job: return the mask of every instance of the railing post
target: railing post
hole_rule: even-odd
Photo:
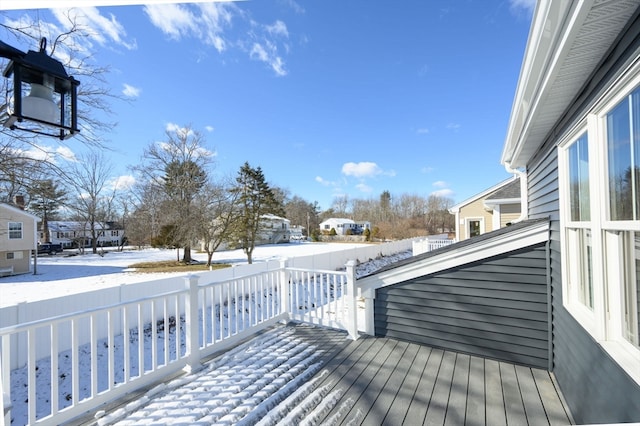
[[[10,393],[10,367],[9,362],[10,346],[9,348],[10,340],[9,335],[1,337],[2,352],[0,354],[0,425],[9,425],[11,422],[11,411],[12,405]]]
[[[198,293],[199,288],[198,283],[199,277],[195,275],[190,275],[185,278],[185,286],[188,291],[187,297],[185,303],[185,340],[187,359],[187,363],[184,369],[188,374],[204,368],[200,362],[199,332]]]
[[[291,319],[290,304],[290,297],[291,285],[289,282],[289,273],[286,268],[287,268],[288,261],[287,257],[280,260],[280,272],[279,283],[280,281],[279,290],[281,295],[280,300],[281,305],[280,312],[287,314],[287,319],[290,320]]]
[[[354,260],[350,260],[346,263],[347,281],[347,294],[345,295],[347,304],[347,330],[350,338],[354,340],[358,340],[358,324],[357,319],[358,315],[357,308],[356,279],[355,269],[356,263]]]

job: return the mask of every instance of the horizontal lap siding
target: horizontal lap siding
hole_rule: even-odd
[[[375,323],[376,335],[406,340],[435,347],[531,366],[548,368],[548,328],[546,251],[544,246],[538,246],[438,273],[380,289],[376,292],[375,311]]]
[[[589,423],[612,423],[636,421],[640,418],[640,389],[585,330],[563,306],[558,182],[557,177],[557,149],[553,146],[546,146],[528,171],[529,219],[550,218],[550,272],[552,315],[552,334],[553,353],[552,368],[575,421],[580,424]]]

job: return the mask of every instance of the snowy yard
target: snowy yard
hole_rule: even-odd
[[[0,277],[0,308],[23,302],[28,302],[116,286],[178,275],[186,275],[186,273],[159,273],[143,274],[130,271],[126,268],[131,264],[150,261],[173,260],[177,258],[175,250],[146,249],[142,250],[109,251],[103,256],[88,253],[76,256],[66,256],[62,254],[38,257],[37,275],[28,274],[5,277]],[[345,243],[311,243],[301,242],[295,243],[259,246],[255,248],[253,255],[254,263],[275,259],[309,255],[363,246],[365,244]],[[240,250],[215,252],[212,262],[228,263],[233,265],[246,264],[246,255]],[[192,252],[192,256],[195,260],[206,262],[206,254]]]
[[[56,256],[38,258],[38,275],[24,275],[0,279],[0,307],[23,301],[33,301],[111,286],[115,286],[166,277],[171,274],[138,274],[125,269],[132,263],[153,260],[175,259],[176,251],[145,250],[107,253],[104,257],[97,255],[88,255],[69,257]],[[296,243],[257,247],[254,253],[254,263],[276,258],[291,257],[343,249],[358,245],[310,243]],[[26,367],[13,371],[11,376],[13,409],[12,414],[12,424],[27,424],[27,415],[25,401],[28,397],[26,389],[27,377]],[[241,403],[243,413],[263,417],[267,414],[265,399],[272,401],[271,405],[276,406],[275,402],[283,392],[272,384],[261,391],[264,398],[251,398]],[[58,358],[59,395],[58,399],[60,407],[67,406],[71,394],[71,382],[68,378],[71,367],[70,354],[62,352]],[[298,355],[298,349],[291,353],[281,348],[280,365],[288,358],[296,359],[301,356],[305,359],[300,368],[307,373],[291,383],[287,382],[288,393],[293,393],[295,387],[303,384],[304,378],[316,372],[309,353]],[[184,352],[183,342],[176,346],[174,330],[176,326],[175,322],[165,329],[164,324],[159,324],[157,338],[170,341],[169,345],[157,344],[158,351],[165,347],[171,349],[165,354],[159,354],[159,358],[174,359],[178,350]],[[90,368],[91,350],[88,346],[79,350],[80,397],[90,394],[90,383],[89,374],[85,374]],[[356,276],[365,275],[385,265],[407,257],[412,254],[408,251],[361,263],[356,269]],[[51,373],[50,359],[42,359],[37,366],[36,381],[38,388],[49,389]],[[244,355],[237,355],[239,351],[251,349],[246,345],[233,351],[235,357],[226,357],[225,368],[236,371],[242,366],[243,376],[248,370],[255,367],[241,365]],[[217,253],[213,261],[237,264],[247,263],[244,254],[240,250]],[[38,418],[49,413],[51,396],[45,392],[37,392],[37,406]],[[121,336],[112,343],[116,359],[122,359],[124,342]],[[107,371],[98,371],[98,390],[106,389],[108,375]],[[143,342],[145,360],[149,356],[153,346],[149,338],[150,334],[145,332]],[[150,400],[146,397],[136,403],[131,403],[125,414],[133,412]],[[98,358],[107,356],[109,345],[104,342],[98,346]],[[140,336],[136,329],[130,333],[129,339],[135,347]],[[232,384],[232,389],[237,388],[238,377],[222,375],[228,379],[225,383]],[[107,423],[122,416],[111,415],[102,420]],[[271,361],[265,359],[257,363],[272,365]],[[213,412],[225,414],[224,410],[220,408]],[[130,373],[133,377],[139,373],[134,369]],[[119,375],[125,369],[115,368]],[[259,356],[271,356],[268,351]],[[98,361],[98,366],[102,367],[104,363]],[[135,359],[132,366],[139,365]],[[115,380],[119,381],[120,377],[116,375]],[[229,393],[227,388],[222,394]],[[225,415],[208,419],[221,418]]]

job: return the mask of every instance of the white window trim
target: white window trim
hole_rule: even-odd
[[[609,259],[619,256],[619,247],[615,248],[619,243],[618,232],[631,231],[640,232],[640,221],[608,221],[608,173],[606,159],[607,152],[606,141],[606,115],[622,100],[628,96],[635,88],[640,86],[640,62],[633,67],[635,75],[622,77],[601,99],[592,112],[558,143],[558,169],[560,213],[560,227],[563,304],[567,310],[578,322],[627,373],[640,386],[640,350],[623,337],[622,302],[621,285],[607,285],[607,283],[621,283],[622,268],[610,267]],[[567,148],[586,132],[588,136],[591,220],[587,222],[571,222],[570,216],[568,187],[568,167]],[[566,233],[567,228],[590,228],[592,232],[593,286],[593,311],[580,302],[575,288],[569,288],[570,278],[568,243]],[[612,266],[618,260],[613,260]]]
[[[467,239],[471,238],[469,226],[471,221],[479,221],[480,223],[480,235],[484,234],[485,232],[485,222],[483,217],[466,217],[465,220],[465,234]]]

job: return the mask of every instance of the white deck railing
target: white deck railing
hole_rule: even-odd
[[[12,417],[18,417],[30,424],[59,424],[97,409],[103,404],[123,398],[130,392],[162,381],[181,370],[192,371],[199,369],[203,359],[228,348],[281,320],[293,320],[346,329],[352,338],[357,338],[357,321],[355,292],[355,262],[348,261],[346,271],[313,270],[287,267],[283,260],[279,269],[232,278],[219,282],[201,282],[198,276],[186,277],[184,289],[85,311],[0,328],[0,410],[6,414],[0,419],[9,426]],[[16,362],[24,365],[12,370]]]
[[[413,255],[417,255],[423,253],[428,252],[444,247],[448,246],[455,243],[457,241],[454,239],[449,239],[443,238],[439,239],[427,238],[417,240],[413,240],[412,245]]]

